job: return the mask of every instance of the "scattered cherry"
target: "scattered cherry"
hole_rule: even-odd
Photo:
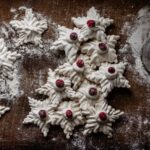
[[[56,86],[60,88],[63,88],[64,86],[64,81],[61,79],[57,79],[56,82]]]
[[[73,112],[71,110],[67,110],[66,112],[66,116],[69,120],[70,119],[73,117]]]
[[[70,35],[70,39],[74,41],[77,40],[78,36],[76,32],[72,32]]]
[[[94,88],[90,88],[89,90],[89,94],[92,96],[98,95],[97,94],[97,89],[93,87]]]
[[[45,119],[47,116],[47,112],[44,110],[40,110],[39,113],[39,115],[41,119]]]
[[[107,116],[105,112],[101,112],[99,113],[99,117],[102,121],[106,121],[107,117]]]
[[[115,73],[115,68],[113,67],[109,67],[108,70],[108,72],[112,74]]]
[[[95,21],[93,20],[88,20],[87,23],[88,27],[91,28],[95,27]]]
[[[107,47],[105,43],[99,43],[99,47],[102,51],[106,51],[107,49]]]
[[[84,66],[84,61],[82,59],[78,59],[76,63],[79,68],[85,67]]]

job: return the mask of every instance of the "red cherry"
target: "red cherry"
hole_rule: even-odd
[[[95,27],[95,21],[93,20],[88,20],[87,23],[88,27],[91,28]]]
[[[63,88],[64,86],[64,81],[61,79],[57,79],[56,82],[56,86],[60,88]]]
[[[76,32],[72,32],[70,35],[70,39],[74,41],[77,40],[78,36]]]
[[[85,67],[84,66],[84,61],[82,59],[78,59],[76,63],[79,68]]]
[[[97,89],[93,87],[94,88],[90,88],[89,90],[89,94],[92,96],[98,95],[97,94]]]
[[[101,112],[99,113],[99,117],[102,121],[106,121],[107,117],[107,116],[105,112]]]
[[[70,119],[73,117],[73,112],[71,110],[67,110],[66,112],[66,116],[69,120]]]
[[[109,67],[108,70],[108,72],[112,74],[115,73],[115,68],[113,67]]]
[[[39,115],[41,119],[45,119],[47,116],[47,112],[44,110],[40,110],[39,113]]]
[[[103,51],[107,50],[107,47],[105,43],[99,43],[99,48]]]

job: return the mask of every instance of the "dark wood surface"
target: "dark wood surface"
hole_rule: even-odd
[[[114,107],[122,110],[126,113],[122,118],[115,123],[113,127],[114,129],[113,138],[108,140],[106,136],[99,134],[94,134],[84,137],[81,135],[82,127],[75,130],[75,136],[68,140],[65,137],[62,131],[59,127],[51,127],[48,137],[44,138],[37,126],[26,126],[22,125],[22,122],[30,110],[27,98],[29,96],[36,98],[34,91],[39,85],[39,77],[42,71],[42,76],[43,84],[46,80],[48,68],[55,68],[60,57],[56,57],[54,62],[52,56],[33,57],[29,57],[26,54],[21,65],[20,63],[20,69],[22,76],[21,83],[21,87],[24,92],[23,96],[19,97],[16,101],[11,104],[11,111],[1,118],[0,123],[0,149],[11,150],[25,150],[36,149],[46,150],[50,149],[59,150],[68,149],[66,150],[83,149],[91,150],[106,149],[137,150],[146,149],[144,150],[150,149],[150,123],[145,124],[143,123],[146,118],[150,118],[150,104],[146,99],[150,99],[150,95],[146,91],[149,86],[145,84],[141,85],[135,80],[132,72],[127,69],[125,75],[129,80],[132,87],[130,90],[124,89],[114,89],[108,97],[108,103]],[[117,34],[121,35],[121,39],[118,44],[117,49],[119,49],[121,44],[125,44],[126,36],[121,34],[121,29],[125,21],[131,21],[137,13],[139,9],[149,4],[148,0],[83,0],[15,0],[0,0],[0,20],[10,21],[11,17],[9,10],[14,7],[16,8],[23,5],[30,7],[34,10],[47,16],[51,17],[54,22],[69,27],[73,26],[70,20],[72,16],[79,16],[85,14],[88,9],[92,6],[95,6],[101,13],[103,15],[114,19],[115,23],[108,31],[109,34]],[[44,36],[47,37],[52,38],[52,32],[50,28],[49,29]],[[120,54],[120,61],[122,57]]]

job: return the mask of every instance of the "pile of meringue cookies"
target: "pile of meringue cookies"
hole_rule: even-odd
[[[50,48],[53,51],[64,51],[66,58],[65,63],[54,70],[49,69],[47,81],[44,85],[35,90],[38,94],[47,96],[47,99],[38,100],[28,97],[31,110],[23,122],[25,124],[33,123],[39,127],[44,136],[47,136],[51,125],[59,125],[68,139],[73,135],[73,131],[76,126],[82,125],[84,135],[100,132],[108,136],[108,138],[112,137],[112,123],[116,121],[123,113],[122,111],[112,108],[107,102],[106,98],[113,88],[130,88],[129,82],[123,75],[127,64],[123,62],[118,62],[115,46],[120,36],[114,35],[106,35],[105,29],[113,23],[112,19],[101,17],[95,8],[93,7],[88,10],[86,17],[72,17],[72,22],[76,27],[72,29],[67,28],[63,26],[58,26],[58,39],[55,40]],[[25,37],[29,37],[31,33],[28,30],[28,36],[23,37],[21,32],[25,32],[27,30],[21,30],[20,22],[11,21],[11,25],[19,32],[18,33],[23,40],[17,40],[21,43],[36,41],[42,45],[40,36],[46,28],[46,24],[42,22],[43,27],[39,31],[36,23],[35,33],[30,36],[32,37],[25,40]],[[28,19],[33,21],[30,16]],[[16,24],[18,24],[18,30]]]

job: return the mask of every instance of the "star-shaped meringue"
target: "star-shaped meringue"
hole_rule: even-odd
[[[91,69],[89,65],[89,61],[88,58],[82,55],[81,54],[73,64],[71,64],[68,62],[60,66],[55,70],[56,74],[62,75],[68,77],[71,81],[73,85],[73,87],[71,87],[75,90],[79,89],[78,88],[82,83],[82,82],[89,73],[91,73]]]
[[[54,72],[50,69],[49,68],[48,77],[47,83],[40,88],[36,90],[37,93],[42,94],[49,96],[49,99],[53,105],[54,104],[57,108],[57,105],[63,100],[61,99],[68,98],[72,100],[73,99],[77,99],[78,97],[78,96],[75,91],[74,92],[72,88],[71,87],[71,81],[67,78],[61,77],[55,74],[55,72]]]
[[[99,40],[100,40],[104,39],[106,35],[105,36],[105,32],[104,34],[106,28],[113,23],[113,20],[108,18],[100,17],[99,12],[98,14],[97,10],[93,7],[88,10],[87,15],[86,17],[76,17],[78,18],[72,17],[72,19],[73,23],[79,28],[81,29],[79,40],[82,41],[87,41],[89,39],[94,39],[92,38]]]
[[[116,63],[118,62],[117,57],[116,50],[114,49],[118,39],[119,39],[119,36],[113,35],[109,36],[106,37],[108,38],[104,41],[101,41],[95,40],[84,44],[81,48],[81,53],[85,54],[89,56],[90,56],[90,63],[93,69],[94,68],[98,67],[102,64],[101,63],[107,62],[112,63]]]
[[[16,41],[16,46],[18,46],[22,45],[26,43],[32,43],[36,45],[40,45],[38,46],[43,47],[43,43],[41,37],[41,36],[46,29],[48,28],[48,24],[46,19],[42,18],[42,19],[34,14],[32,11],[32,9],[25,9],[25,15],[22,20],[14,20],[10,21],[10,25],[15,29],[19,37],[18,38]]]
[[[0,116],[1,118],[3,114],[6,114],[4,113],[10,110],[10,108],[5,106],[0,106]]]
[[[64,130],[64,134],[65,134],[67,139],[71,138],[69,137],[74,133],[72,133],[75,127],[79,125],[83,125],[85,122],[83,115],[82,117],[82,112],[81,112],[79,103],[74,101],[63,101],[65,102],[61,102],[58,108],[55,113],[51,122],[52,125],[60,125],[63,130]]]
[[[0,38],[0,78],[4,79],[7,78],[11,80],[13,79],[14,63],[18,58],[20,58],[21,55],[19,54],[16,53],[18,52],[14,52],[8,51],[8,47],[7,49],[6,44],[4,40],[5,39]]]
[[[121,88],[120,87],[126,88],[130,88],[129,82],[123,75],[126,65],[126,63],[121,62],[117,64],[111,64],[105,63],[100,66],[98,71],[96,71],[87,76],[87,77],[89,80],[101,85],[101,90],[104,97],[106,97],[111,90],[115,87]]]
[[[86,110],[88,108],[92,106],[92,107],[96,105],[102,101],[104,101],[104,99],[102,95],[101,94],[101,88],[95,84],[91,83],[86,80],[83,81],[85,82],[83,82],[78,90],[79,95],[80,93],[80,98],[79,103],[80,101],[80,107],[82,110]]]
[[[66,54],[67,60],[71,63],[73,63],[75,60],[77,56],[77,52],[79,51],[80,43],[78,37],[79,37],[79,33],[80,33],[79,29],[76,28],[72,29],[67,28],[63,26],[58,26],[58,30],[59,36],[57,40],[55,41],[50,49],[53,50],[58,50],[65,51],[65,56]]]
[[[51,106],[50,102],[48,100],[40,101],[29,97],[28,100],[29,98],[29,104],[31,108],[31,110],[25,119],[24,118],[23,124],[34,124],[38,126],[39,126],[40,129],[44,136],[45,137],[46,137],[49,131],[49,127],[50,127],[49,121],[51,118],[53,114],[53,108]]]
[[[86,117],[86,122],[83,133],[85,135],[92,133],[102,132],[104,134],[108,136],[108,138],[111,138],[112,136],[112,123],[116,121],[122,114],[123,116],[123,112],[119,111],[121,110],[116,110],[110,106],[105,103],[106,102],[102,102],[98,104],[100,105],[96,105],[96,107],[91,107],[83,111],[83,113]]]

